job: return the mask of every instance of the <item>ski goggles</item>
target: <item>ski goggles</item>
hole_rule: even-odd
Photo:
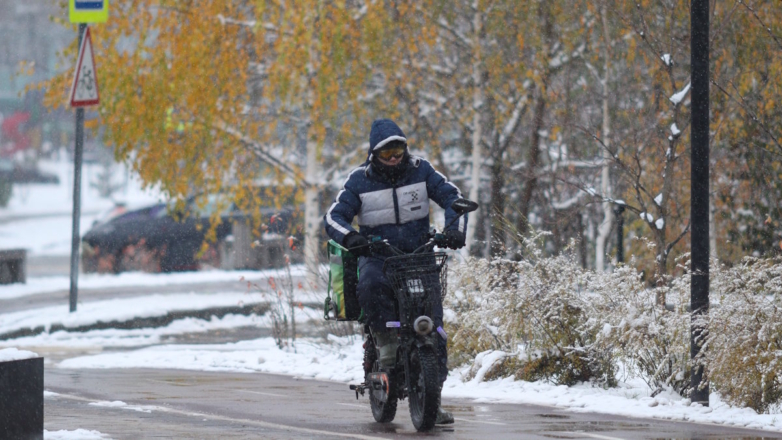
[[[402,145],[400,146],[396,146],[384,149],[377,152],[378,157],[384,160],[389,160],[393,158],[397,159],[402,158],[406,150],[406,146]]]

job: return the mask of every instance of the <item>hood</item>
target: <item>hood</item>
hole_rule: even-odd
[[[371,160],[372,154],[375,151],[381,148],[390,142],[397,141],[407,142],[406,136],[396,123],[389,119],[378,119],[373,122],[371,127],[369,141],[368,160]]]

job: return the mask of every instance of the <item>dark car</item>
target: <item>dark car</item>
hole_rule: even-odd
[[[178,210],[164,203],[160,203],[135,210],[118,213],[106,220],[96,223],[83,237],[83,271],[88,272],[106,272],[117,273],[127,271],[165,272],[191,270],[196,270],[203,266],[221,267],[221,245],[228,237],[231,242],[235,224],[243,225],[248,217],[233,205],[220,213],[221,222],[216,229],[216,241],[203,255],[199,254],[210,226],[216,205],[216,198],[210,197],[207,204],[201,208],[192,197],[188,200],[183,209]],[[262,209],[261,213],[269,231],[284,237],[290,227],[292,214],[291,210]]]

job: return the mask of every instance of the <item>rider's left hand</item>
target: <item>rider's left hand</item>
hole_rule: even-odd
[[[446,246],[451,249],[459,249],[465,246],[465,235],[460,231],[453,229],[445,232]]]

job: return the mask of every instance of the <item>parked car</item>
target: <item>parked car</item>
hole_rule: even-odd
[[[226,241],[233,242],[232,234],[236,224],[243,225],[248,217],[234,205],[220,213],[221,222],[216,229],[216,241],[204,255],[198,256],[207,233],[216,204],[216,198],[211,196],[206,206],[199,207],[194,198],[189,199],[182,210],[177,210],[164,202],[131,211],[116,210],[114,215],[96,223],[82,238],[82,262],[84,272],[120,273],[126,271],[164,272],[196,270],[204,266],[225,267],[221,260],[227,259],[222,250]],[[278,238],[287,238],[293,214],[291,209],[276,210],[264,208],[261,213],[267,224],[267,231],[276,234]]]

